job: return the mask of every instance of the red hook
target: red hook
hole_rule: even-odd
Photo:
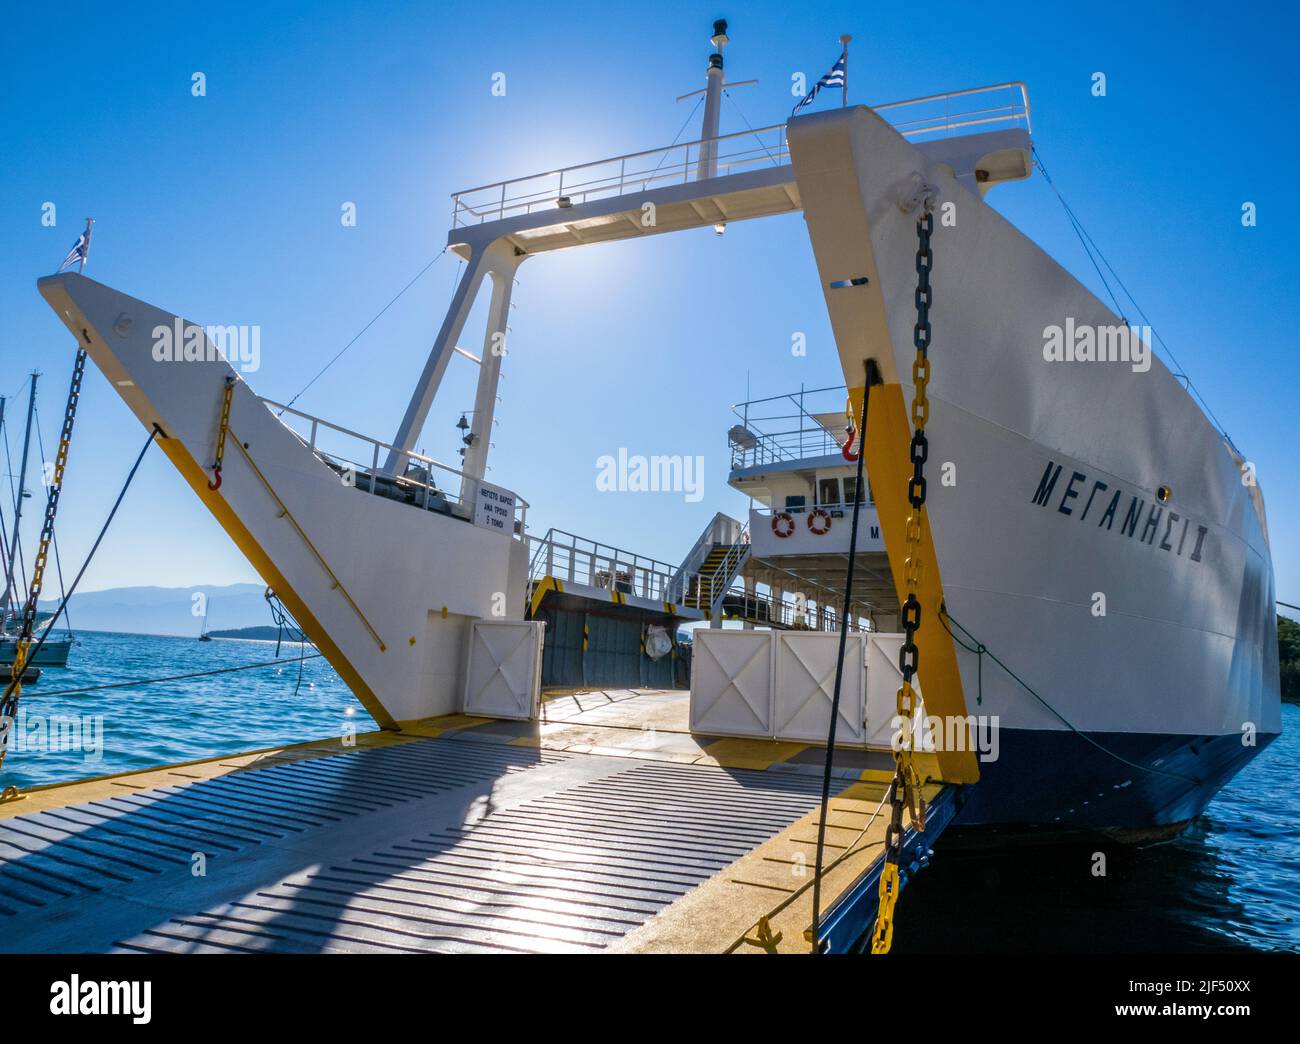
[[[845,460],[852,462],[857,462],[860,452],[853,452],[852,448],[855,431],[851,424],[846,427],[846,438],[842,448],[842,454]]]
[[[208,489],[215,491],[221,489],[222,479],[221,467],[213,467],[214,477],[208,484]]]

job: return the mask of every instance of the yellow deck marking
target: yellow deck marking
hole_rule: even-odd
[[[809,744],[754,739],[726,738],[710,742],[705,749],[709,762],[725,768],[741,768],[765,770],[774,764],[786,761],[809,748]]]
[[[403,734],[427,738],[434,738],[448,732],[463,730],[490,723],[495,719],[456,714],[451,714],[432,718],[409,720],[398,722]]]
[[[775,952],[808,953],[810,946],[802,934],[811,924],[813,848],[820,809],[816,809],[678,900],[614,945],[613,952],[713,952],[764,953],[762,949],[743,941],[756,936],[759,919],[767,916],[773,933],[782,935]],[[858,783],[832,799],[827,829],[841,847],[827,849],[827,869],[823,876],[823,912],[867,870],[882,857],[888,807],[871,819],[886,791],[883,784]],[[927,799],[938,793],[938,787],[926,787]],[[857,840],[851,851],[841,846]]]
[[[534,619],[547,592],[553,590],[562,594],[564,589],[562,581],[550,576],[546,576],[539,581],[534,589],[529,612],[529,617]]]

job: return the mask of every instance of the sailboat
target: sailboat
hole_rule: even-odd
[[[198,637],[198,641],[212,641],[213,639],[208,630],[209,604],[205,599],[204,612],[200,635]]]
[[[21,461],[14,497],[14,514],[11,533],[7,541],[4,590],[0,600],[0,669],[13,666],[23,623],[19,613],[23,601],[16,588],[16,577],[19,560],[20,527],[23,503],[32,494],[25,486],[33,428],[39,374],[33,372],[30,378],[30,388]],[[33,653],[29,652],[28,667],[66,667],[73,640],[71,633],[56,637],[52,632],[57,618],[51,616],[37,625],[45,630],[44,636],[33,634]],[[0,399],[0,432],[3,432],[5,400]],[[0,542],[4,540],[3,527],[0,523]]]

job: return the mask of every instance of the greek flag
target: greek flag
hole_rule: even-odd
[[[74,264],[80,263],[84,264],[88,258],[88,252],[90,241],[90,230],[86,229],[79,237],[74,245],[65,258],[58,271],[62,273]]]
[[[820,79],[810,92],[799,101],[792,111],[792,116],[812,102],[820,90],[824,87],[843,89],[845,82],[845,56],[843,53],[827,73]]]

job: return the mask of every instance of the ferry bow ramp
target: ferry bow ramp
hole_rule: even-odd
[[[889,951],[898,896],[951,823],[1003,837],[1144,839],[1177,835],[1281,728],[1274,580],[1263,496],[1236,447],[1138,332],[985,202],[1038,170],[1026,86],[1015,81],[874,106],[846,105],[729,135],[719,129],[726,22],[713,35],[700,139],[456,192],[445,247],[463,262],[449,307],[391,438],[380,438],[256,393],[222,345],[223,332],[73,272],[41,278],[38,290],[196,495],[379,725],[378,732],[8,794],[0,812],[0,946],[20,951],[243,952],[676,951],[738,953]],[[513,286],[552,251],[801,214],[832,331],[840,385],[757,398],[733,407],[728,484],[751,499],[745,518],[718,513],[670,560],[537,522],[523,493],[487,479]],[[478,369],[473,409],[460,414],[461,460],[449,463],[416,450],[453,357]],[[1098,330],[1115,357],[1053,359],[1043,332]],[[481,351],[461,343],[479,297],[487,298]]]
[[[612,690],[549,698],[539,723],[513,723],[460,716],[431,719],[397,733],[363,733],[352,748],[323,742],[30,791],[23,801],[1,805],[0,947],[16,952],[591,952],[596,951],[807,952],[811,916],[810,880],[821,787],[820,751],[802,744],[696,739],[686,727],[688,696],[680,691]],[[836,772],[828,821],[824,937],[832,950],[851,950],[870,929],[878,886],[889,758],[846,752]],[[917,866],[957,804],[951,788],[931,787],[931,826],[906,841],[908,863]],[[652,744],[641,725],[656,722]]]

